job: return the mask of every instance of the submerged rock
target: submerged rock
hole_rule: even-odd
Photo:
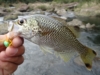
[[[79,28],[86,29],[90,29],[94,27],[96,25],[94,24],[89,24],[91,23],[84,24],[81,20],[77,19],[74,19],[66,24],[70,25],[68,26],[78,26]]]
[[[74,19],[66,24],[70,25],[68,26],[79,26],[83,25],[82,21],[81,21],[77,19]]]
[[[3,34],[7,33],[8,32],[8,28],[7,23],[0,23],[0,35]]]
[[[58,15],[63,16],[61,15],[66,15],[66,13],[67,13],[65,9],[61,8],[55,8],[55,10],[54,10]]]
[[[21,5],[18,9],[18,11],[22,12],[26,12],[28,10],[29,6],[25,4]]]
[[[4,12],[0,10],[0,17],[5,15],[5,12]]]
[[[7,12],[8,13],[13,11],[13,8],[12,10],[9,6],[9,8],[5,8],[4,7],[3,12]]]
[[[90,29],[96,26],[94,25],[96,24],[93,24],[87,23],[86,26],[86,28]]]
[[[8,14],[2,10],[4,10],[4,7],[0,7],[0,17],[6,15],[4,14]]]
[[[18,15],[16,14],[11,14],[4,16],[4,21],[10,20],[14,20],[18,18]]]
[[[67,17],[63,16],[60,16],[61,19],[66,20],[67,20]]]
[[[85,25],[82,25],[78,26],[79,28],[86,29],[86,26]]]

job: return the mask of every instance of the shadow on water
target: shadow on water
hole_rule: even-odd
[[[98,46],[100,46],[100,28],[95,28],[91,30],[87,30],[81,31],[87,34],[85,36],[87,37],[87,41],[88,40],[94,44]],[[84,36],[83,34],[82,36]],[[81,36],[80,35],[80,37],[81,37]]]
[[[89,40],[93,42],[95,44],[99,46],[100,46],[100,34],[96,34],[98,35],[93,35],[93,37],[87,37],[88,39]],[[93,32],[92,34],[94,34]]]

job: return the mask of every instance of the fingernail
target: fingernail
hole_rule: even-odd
[[[14,55],[17,54],[18,50],[17,47],[16,49],[13,49],[10,54],[11,54],[12,57]]]

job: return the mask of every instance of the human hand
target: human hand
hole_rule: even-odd
[[[18,65],[20,65],[24,60],[23,56],[22,56],[25,50],[24,45],[23,47],[23,42],[24,42],[23,38],[18,36],[18,34],[13,32],[9,32],[9,33],[4,35],[0,35],[0,69],[0,75],[10,75],[17,69]],[[6,48],[3,44],[3,41],[1,41],[2,40],[5,40],[6,38],[6,36],[11,39],[12,39],[12,45]]]

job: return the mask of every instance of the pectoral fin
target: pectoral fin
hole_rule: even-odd
[[[45,53],[47,52],[52,54],[53,52],[52,53],[52,48],[44,46],[40,46],[41,50]]]
[[[55,17],[53,15],[52,19],[53,18],[64,24],[67,24],[66,20],[62,19],[63,18]]]
[[[76,37],[77,39],[79,36],[79,32],[76,30],[75,30],[74,26],[68,26],[68,27]]]

